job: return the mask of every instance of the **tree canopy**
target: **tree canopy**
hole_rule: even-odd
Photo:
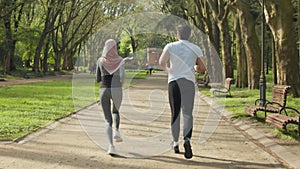
[[[205,33],[213,46],[218,52],[223,65],[223,76],[235,78],[237,87],[255,89],[259,89],[259,80],[261,72],[262,42],[262,16],[264,16],[266,25],[265,29],[264,68],[267,74],[269,70],[273,70],[273,84],[287,84],[292,86],[292,94],[296,97],[300,97],[299,74],[299,51],[300,45],[299,41],[300,23],[299,18],[300,0],[265,0],[265,11],[262,12],[262,0],[251,0],[247,1],[239,0],[178,0],[174,1],[168,0],[153,1],[147,0],[134,0],[124,1],[110,0],[104,1],[82,0],[0,0],[0,61],[2,74],[6,75],[16,70],[28,70],[38,73],[46,73],[50,71],[73,70],[83,46],[97,30],[115,20],[134,13],[153,12],[161,12],[167,15],[173,15],[184,19]],[[137,51],[152,47],[162,48],[166,43],[172,41],[175,37],[148,33],[142,34],[136,34],[137,30],[142,28],[142,22],[131,21],[118,26],[118,37],[113,37],[120,41],[120,54],[124,57],[135,55]],[[214,76],[214,66],[216,62],[211,57],[207,57],[206,64],[210,73]],[[91,61],[85,65],[90,68],[95,64]],[[210,49],[206,49],[208,56]]]

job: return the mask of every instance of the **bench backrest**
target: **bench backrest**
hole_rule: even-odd
[[[225,81],[224,87],[229,91],[233,80],[233,78],[226,78]]]
[[[284,85],[277,85],[273,87],[272,94],[272,102],[274,102],[278,103],[284,107],[286,106],[287,98],[287,94],[289,90],[291,87],[292,86]]]

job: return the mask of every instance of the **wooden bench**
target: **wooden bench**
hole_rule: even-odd
[[[225,81],[224,87],[212,86],[212,89],[209,91],[211,91],[213,95],[221,94],[225,94],[229,96],[231,96],[231,91],[230,93],[231,85],[232,84],[234,79],[232,78],[226,78]]]
[[[265,105],[259,105],[259,104],[261,100],[259,99],[256,100],[254,104],[255,105],[250,105],[245,108],[246,113],[251,116],[257,116],[256,112],[257,113],[259,111],[264,111],[265,113],[265,117],[267,116],[267,112],[274,113],[278,113],[282,112],[286,108],[287,96],[288,92],[291,87],[287,85],[277,85],[273,87],[272,92],[272,101],[265,100]]]
[[[300,112],[297,110],[293,108],[289,107],[284,107],[286,108],[281,111],[285,111],[285,114],[287,114],[287,115],[283,115],[282,112],[279,112],[279,114],[271,114],[267,116],[266,121],[267,122],[283,130],[287,130],[287,125],[290,124],[294,124],[298,125],[298,133],[299,137],[298,139],[300,142],[300,122],[299,124],[300,118]],[[290,116],[290,113],[286,113],[291,110],[295,114],[297,114],[297,116]]]
[[[197,85],[198,87],[205,86],[205,87],[208,86],[209,82],[209,79],[208,72],[206,71],[203,76],[203,78],[198,78],[199,74],[198,72],[197,74],[197,78],[196,79]]]

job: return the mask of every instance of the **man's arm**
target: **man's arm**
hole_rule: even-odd
[[[198,72],[205,72],[206,70],[206,68],[201,58],[199,56],[196,61],[197,68],[196,66],[197,73]]]
[[[169,67],[167,66],[167,62],[170,56],[170,53],[166,50],[164,51],[163,52],[160,57],[159,61],[159,65],[168,73],[169,73]]]

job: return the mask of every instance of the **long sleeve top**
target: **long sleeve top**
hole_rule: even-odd
[[[101,88],[118,88],[122,87],[123,81],[124,83],[125,76],[125,72],[124,65],[121,66],[117,71],[112,74],[109,74],[101,64],[101,63],[98,59],[96,70],[96,81],[98,82],[102,81]]]

